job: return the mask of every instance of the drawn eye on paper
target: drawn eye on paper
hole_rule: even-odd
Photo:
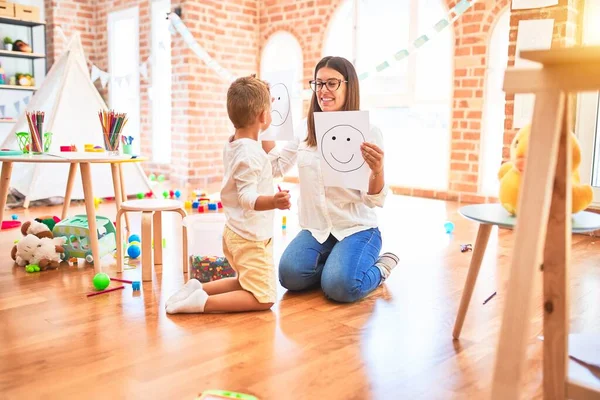
[[[366,141],[362,132],[358,129],[350,125],[336,125],[326,131],[321,140],[321,151],[324,160],[333,170],[344,173],[354,171],[360,169],[365,162],[360,149],[361,144]]]
[[[282,126],[287,120],[289,116],[290,110],[290,98],[289,91],[286,85],[282,83],[278,83],[270,87],[271,96],[273,100],[271,107],[272,122],[271,125],[274,126]]]

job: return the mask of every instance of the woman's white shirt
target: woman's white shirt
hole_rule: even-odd
[[[276,147],[269,152],[274,177],[281,177],[297,163],[300,183],[300,196],[298,200],[299,214],[299,221],[301,228],[309,231],[319,243],[324,243],[331,234],[339,241],[355,233],[378,226],[377,217],[374,207],[383,207],[389,188],[386,184],[379,194],[371,194],[357,190],[334,187],[325,187],[321,167],[321,159],[317,151],[317,147],[308,147],[305,141],[307,134],[307,122],[305,118],[295,131],[295,138],[280,148]],[[383,137],[379,129],[371,125],[371,134],[374,139],[374,143],[383,150]]]

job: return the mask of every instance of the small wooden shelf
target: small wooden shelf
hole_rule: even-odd
[[[39,21],[41,22],[28,21],[15,18],[12,17],[0,16],[0,24],[9,24],[22,26],[31,27],[42,26],[46,24],[47,23]]]
[[[4,119],[0,119],[0,123],[16,123],[17,120],[15,119],[10,120]]]
[[[0,57],[20,58],[25,59],[42,59],[46,57],[45,54],[35,53],[27,53],[16,51],[14,51],[0,50]]]
[[[38,87],[24,86],[12,85],[8,85],[0,84],[0,89],[11,90],[17,90],[36,91]]]

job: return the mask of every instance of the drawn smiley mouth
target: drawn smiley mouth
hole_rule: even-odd
[[[334,154],[330,152],[331,156],[339,163],[343,164],[347,164],[351,162],[353,160],[354,154],[352,154],[349,160],[345,162],[339,160],[333,155]]]

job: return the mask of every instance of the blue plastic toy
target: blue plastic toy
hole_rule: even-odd
[[[180,198],[181,194],[182,193],[178,190],[175,191],[175,196],[176,198]]]
[[[140,236],[136,234],[131,234],[128,239],[128,243],[134,242],[141,242]]]
[[[198,209],[199,205],[199,202],[197,201],[193,201],[192,205],[192,209]]]
[[[451,234],[453,232],[454,228],[454,224],[452,222],[448,221],[446,223],[445,221],[444,227],[447,234]]]
[[[208,210],[211,211],[216,211],[217,209],[217,203],[209,203],[208,206]]]
[[[127,253],[130,258],[135,259],[139,257],[141,253],[141,250],[139,246],[135,245],[130,245],[127,250]]]
[[[16,214],[14,214],[11,216],[12,220],[18,220],[18,215]]]
[[[140,281],[133,281],[132,283],[132,287],[133,291],[139,291],[140,289]]]

